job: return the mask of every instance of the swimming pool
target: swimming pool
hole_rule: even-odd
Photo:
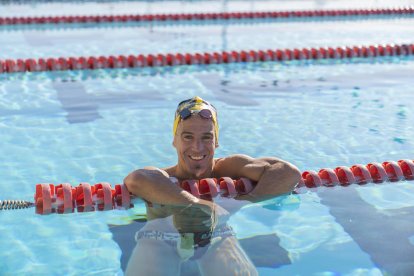
[[[163,167],[176,161],[171,136],[173,113],[178,102],[196,94],[212,102],[218,108],[221,131],[221,140],[217,155],[222,156],[241,152],[253,156],[277,156],[293,163],[303,170],[413,158],[414,142],[413,80],[414,62],[413,57],[389,57],[371,59],[302,61],[160,68],[0,74],[0,126],[2,135],[1,198],[32,200],[35,183],[71,183],[76,186],[81,181],[119,183],[128,172],[148,164]],[[244,207],[229,220],[246,252],[262,275],[410,275],[414,265],[414,187],[411,181],[330,188],[323,188]],[[55,56],[187,52],[218,50],[255,49],[387,43],[412,43],[412,18],[357,21],[303,22],[269,22],[245,25],[236,24],[135,27],[60,29],[48,28],[44,30],[4,28],[0,30],[0,58],[25,58]],[[103,275],[122,274],[132,247],[135,233],[142,225],[132,220],[144,214],[143,204],[138,204],[134,209],[76,214],[39,216],[31,209],[1,212],[0,274],[27,275],[94,274]],[[22,6],[34,14],[39,13],[39,7]],[[190,275],[194,268],[189,264],[183,272]]]

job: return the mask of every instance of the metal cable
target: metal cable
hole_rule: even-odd
[[[34,203],[22,200],[5,200],[1,201],[0,199],[0,210],[7,210],[18,209],[22,209],[29,208],[34,206]]]

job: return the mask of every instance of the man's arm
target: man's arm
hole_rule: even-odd
[[[193,212],[191,216],[180,221],[186,221],[188,226],[188,220],[189,221],[196,226],[206,228],[213,227],[222,220],[227,217],[227,212],[213,202],[206,200],[200,199],[196,197],[172,183],[167,172],[158,168],[152,167],[145,167],[147,168],[137,170],[131,173],[124,179],[124,183],[129,191],[133,194],[152,203],[162,204],[172,207],[180,207],[171,209],[175,215],[174,218],[175,223],[177,223],[176,227],[182,227],[179,222],[181,217],[186,215],[186,212]],[[200,213],[202,218],[204,218],[206,214],[209,219],[205,220],[204,219],[200,225]]]
[[[216,172],[220,175],[229,176],[235,179],[242,177],[246,177],[258,183],[248,195],[238,196],[236,199],[254,201],[258,201],[267,199],[286,193],[291,192],[299,181],[301,176],[298,168],[288,162],[273,157],[253,158],[249,156],[240,154],[238,155],[233,155],[219,160],[216,165]]]
[[[160,204],[182,206],[188,206],[193,204],[211,205],[211,203],[196,197],[172,183],[167,172],[155,167],[145,167],[145,168],[136,170],[130,173],[124,180],[124,182],[129,192],[141,198],[153,203]]]

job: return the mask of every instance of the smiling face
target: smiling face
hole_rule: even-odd
[[[181,120],[178,125],[176,135],[175,133],[173,144],[177,151],[178,158],[177,171],[177,176],[181,178],[191,179],[192,178],[198,179],[202,178],[211,177],[214,164],[214,154],[216,146],[216,140],[213,121],[210,119],[201,118],[197,113],[185,120]]]

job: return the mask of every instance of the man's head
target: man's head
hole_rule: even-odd
[[[217,112],[214,106],[199,97],[193,97],[193,98],[183,101],[178,106],[175,115],[173,130],[174,137],[173,144],[177,151],[178,157],[178,169],[182,173],[186,175],[199,178],[204,176],[207,177],[211,171],[214,164],[214,152],[218,145],[218,133],[219,133],[217,117]]]

